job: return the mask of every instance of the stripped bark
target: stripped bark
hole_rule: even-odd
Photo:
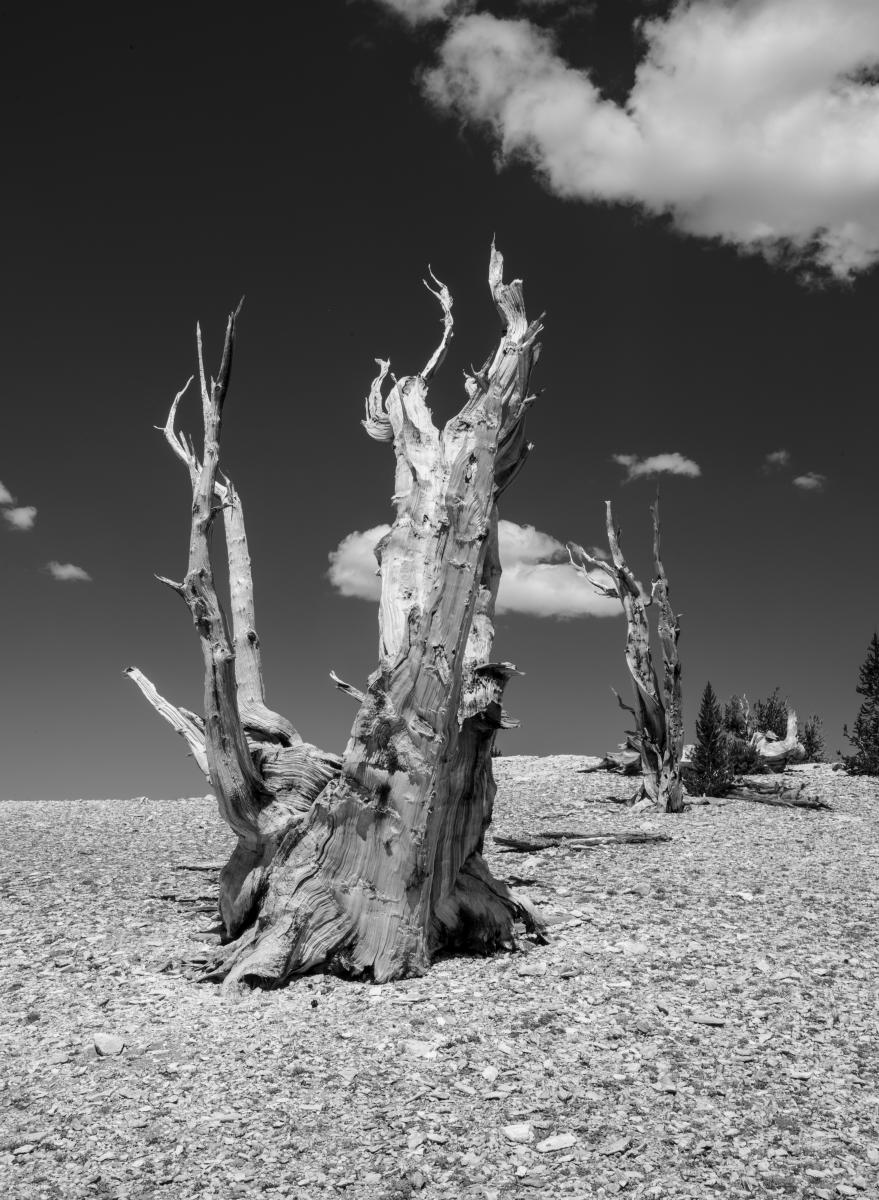
[[[515,945],[514,924],[521,920],[540,937],[543,923],[528,902],[491,877],[480,852],[495,793],[490,754],[496,732],[503,722],[502,693],[513,668],[490,661],[494,604],[499,573],[496,501],[520,468],[530,448],[525,435],[525,413],[535,397],[528,391],[541,323],[527,321],[520,281],[504,284],[502,256],[492,247],[488,282],[504,328],[494,356],[466,380],[467,400],[459,414],[438,430],[425,403],[429,384],[444,357],[453,331],[451,295],[435,277],[429,288],[443,309],[443,332],[436,350],[420,373],[397,380],[383,393],[390,362],[381,360],[367,400],[365,427],[374,440],[393,442],[396,455],[395,522],[377,548],[381,578],[379,663],[362,698],[338,779],[316,799],[305,822],[280,843],[268,875],[259,922],[220,955],[207,977],[275,984],[320,965],[382,981],[425,972],[440,946],[492,947]]]
[[[636,729],[627,735],[626,746],[640,754],[642,775],[639,789],[632,802],[654,805],[667,812],[676,813],[684,810],[680,763],[683,747],[683,736],[680,665],[677,650],[680,627],[669,600],[667,579],[661,559],[661,535],[658,498],[651,508],[654,533],[654,579],[650,598],[644,596],[622,552],[610,501],[606,501],[606,527],[612,562],[594,558],[574,542],[567,545],[572,564],[600,594],[618,598],[622,603],[627,625],[626,660],[633,683],[636,708],[625,705],[617,694],[619,705],[635,717]],[[662,651],[663,671],[661,684],[653,665],[647,609],[652,603],[658,607],[658,632]]]

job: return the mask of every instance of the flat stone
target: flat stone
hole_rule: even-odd
[[[510,1140],[519,1143],[526,1143],[532,1141],[534,1137],[534,1133],[530,1124],[526,1123],[510,1124],[503,1128],[504,1136]]]
[[[99,1056],[118,1056],[124,1050],[125,1044],[123,1039],[115,1034],[99,1032],[94,1035],[94,1046],[96,1051]]]

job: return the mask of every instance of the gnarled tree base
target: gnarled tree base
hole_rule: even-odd
[[[485,954],[518,948],[517,924],[524,924],[525,931],[541,942],[546,942],[546,927],[539,913],[526,897],[517,895],[491,875],[481,855],[475,852],[462,868],[452,895],[434,912],[429,940],[423,942],[415,928],[407,951],[388,953],[387,936],[377,935],[376,922],[359,919],[348,905],[339,902],[318,867],[311,871],[303,864],[273,864],[278,873],[268,884],[265,903],[257,921],[232,942],[220,949],[201,978],[222,983],[226,991],[243,982],[264,987],[280,987],[293,977],[320,969],[350,977],[367,977],[378,983],[426,974],[437,952],[448,950]],[[292,869],[298,885],[292,893],[285,891]]]
[[[236,937],[254,919],[264,895],[269,873],[281,842],[303,827],[314,802],[328,784],[338,778],[342,760],[337,756],[323,751],[301,740],[289,746],[269,744],[249,745],[254,762],[275,795],[275,806],[286,814],[286,819],[275,835],[240,837],[231,856],[219,875],[219,904],[221,916],[227,936]]]

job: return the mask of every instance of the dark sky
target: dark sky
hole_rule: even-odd
[[[525,287],[531,313],[548,312],[537,380],[545,389],[528,426],[537,449],[505,499],[502,516],[587,545],[603,542],[603,499],[613,498],[632,568],[649,578],[651,479],[627,483],[611,454],[679,452],[701,464],[702,477],[663,479],[664,564],[680,611],[688,741],[703,684],[760,697],[779,684],[802,714],[821,713],[832,753],[857,710],[856,673],[877,622],[876,360],[879,274],[866,272],[851,285],[811,288],[764,260],[679,233],[626,207],[565,202],[548,193],[525,164],[499,169],[483,135],[431,111],[413,80],[436,34],[410,30],[371,4],[326,0],[277,14],[205,4],[90,10],[31,11],[31,26],[4,38],[3,407],[0,416],[0,479],[20,504],[39,509],[31,531],[0,527],[0,604],[4,642],[0,697],[1,798],[203,794],[207,786],[176,738],[120,672],[135,663],[176,703],[201,708],[201,652],[185,606],[152,576],[184,574],[188,533],[189,481],[153,426],[163,424],[171,398],[195,367],[194,328],[199,318],[215,364],[227,311],[247,293],[224,429],[223,460],[246,504],[269,700],[311,741],[341,751],[353,720],[352,704],[329,685],[329,668],[360,684],[375,664],[376,607],[336,595],[326,577],[327,556],[345,534],[390,519],[394,455],[365,436],[359,418],[378,354],[400,374],[418,371],[437,340],[437,310],[420,283],[429,262],[454,293],[457,324],[453,349],[430,395],[442,419],[462,402],[461,369],[490,352],[498,328],[484,279],[492,234]],[[507,706],[524,724],[502,740],[505,753],[601,752],[618,742],[625,725],[608,688],[628,691],[621,620],[500,618],[496,650],[527,673],[509,686]],[[629,29],[634,3],[565,26],[572,61],[590,65],[608,92],[627,88],[637,48]],[[44,568],[52,560],[84,567],[93,582],[57,582]],[[820,493],[793,488],[792,474],[814,471],[827,477]],[[791,468],[766,474],[763,458],[784,446]],[[182,426],[198,431],[195,398],[181,407]]]

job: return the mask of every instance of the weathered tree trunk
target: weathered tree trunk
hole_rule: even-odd
[[[601,594],[620,598],[627,623],[626,661],[633,681],[636,709],[627,705],[617,696],[620,705],[635,716],[638,727],[627,736],[627,744],[641,754],[642,781],[633,801],[659,806],[664,812],[677,813],[685,809],[681,770],[683,735],[681,692],[681,672],[677,649],[680,627],[669,601],[667,579],[661,559],[659,504],[658,498],[651,508],[654,532],[654,579],[650,598],[645,598],[622,553],[610,501],[606,501],[606,523],[612,563],[594,558],[574,542],[567,545],[572,563]],[[660,685],[652,660],[647,608],[651,603],[658,606],[658,632],[663,656],[663,677]],[[595,578],[595,571],[604,575],[611,581],[607,585]]]
[[[802,762],[806,756],[805,749],[798,737],[798,721],[796,712],[788,711],[786,736],[781,740],[772,732],[755,732],[750,739],[750,743],[760,757],[762,764],[770,770],[781,772],[789,762]]]
[[[201,640],[205,669],[204,720],[169,703],[136,667],[125,670],[157,711],[183,736],[217,796],[220,812],[237,836],[237,844],[220,877],[220,911],[228,934],[236,934],[253,918],[267,870],[281,838],[301,822],[324,785],[339,773],[340,760],[303,742],[290,723],[266,707],[255,624],[252,576],[240,500],[230,480],[217,480],[222,410],[231,371],[237,312],[229,318],[219,375],[208,384],[204,372],[200,330],[197,336],[204,433],[204,463],[199,463],[192,445],[174,427],[178,405],[193,379],[175,396],[164,430],[167,441],[189,471],[193,494],[188,571],[183,583],[161,579],[186,600]],[[210,529],[218,510],[224,513],[233,622],[232,639],[216,594],[210,548]]]
[[[514,667],[490,662],[494,604],[500,572],[497,554],[497,500],[530,451],[524,427],[540,323],[526,321],[520,281],[504,284],[501,257],[492,246],[489,282],[504,328],[496,354],[466,382],[467,403],[440,431],[426,408],[427,387],[445,354],[453,326],[450,293],[435,279],[445,321],[441,343],[423,370],[381,393],[390,364],[381,361],[367,401],[365,427],[374,439],[393,442],[397,458],[395,523],[377,549],[382,580],[379,662],[364,694],[335,680],[361,703],[339,772],[331,758],[301,743],[290,725],[265,708],[260,672],[252,666],[236,681],[238,659],[256,652],[249,565],[238,498],[230,482],[217,483],[220,423],[235,335],[235,314],[230,320],[220,373],[208,388],[201,370],[205,434],[204,463],[199,466],[191,446],[173,432],[176,398],[165,432],[194,481],[189,571],[182,584],[171,584],[187,601],[201,638],[205,663],[205,755],[222,814],[240,839],[226,874],[231,883],[224,919],[237,940],[222,950],[207,977],[276,984],[319,965],[384,980],[423,972],[440,946],[513,947],[516,921],[542,934],[537,912],[491,876],[480,852],[494,797],[491,751],[497,727],[509,723],[502,710],[502,690]],[[231,576],[244,579],[240,614],[233,595],[233,639],[229,638],[213,584],[208,543],[215,495],[225,505]],[[192,716],[152,699],[159,711],[193,745]],[[230,535],[231,516],[240,517],[240,539]]]

